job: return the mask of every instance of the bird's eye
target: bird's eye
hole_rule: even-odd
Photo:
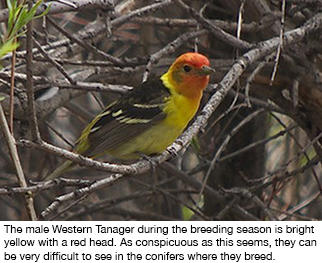
[[[183,68],[185,72],[190,72],[192,68],[190,66],[186,65],[183,67]]]

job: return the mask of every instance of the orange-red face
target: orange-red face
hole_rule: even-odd
[[[170,80],[174,85],[177,91],[189,97],[194,96],[201,93],[201,91],[207,87],[209,80],[209,75],[215,71],[209,67],[210,64],[208,59],[204,56],[198,53],[185,53],[176,59],[176,60],[172,65],[169,70],[169,76]]]

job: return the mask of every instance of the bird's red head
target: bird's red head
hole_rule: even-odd
[[[172,86],[176,92],[190,98],[196,98],[200,99],[203,90],[207,87],[209,80],[209,75],[215,71],[209,67],[210,64],[208,59],[202,54],[189,52],[179,56],[171,66],[166,74],[161,78]]]

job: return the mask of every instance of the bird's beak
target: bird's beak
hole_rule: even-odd
[[[201,67],[200,72],[201,75],[207,75],[214,74],[216,72],[215,69],[211,68],[212,67],[206,66],[205,65]]]

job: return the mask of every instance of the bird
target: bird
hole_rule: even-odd
[[[189,52],[181,55],[172,63],[167,72],[159,77],[149,79],[125,94],[118,100],[111,103],[88,124],[83,131],[76,143],[74,152],[94,159],[104,155],[108,155],[120,160],[136,160],[143,156],[149,156],[162,153],[184,130],[198,110],[203,93],[209,82],[209,76],[216,71],[210,67],[210,63],[207,57],[197,52]],[[72,161],[67,160],[46,177],[48,179],[53,179],[61,175],[75,165]]]

